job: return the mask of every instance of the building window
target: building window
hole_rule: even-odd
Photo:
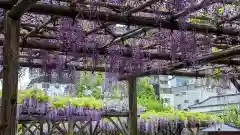
[[[179,104],[178,106],[177,104],[177,109],[179,109],[180,110],[181,108],[181,104]]]
[[[159,84],[154,84],[153,86],[155,94],[155,96],[159,97],[160,96],[159,89]]]
[[[182,92],[182,95],[186,95],[186,92]]]
[[[160,89],[162,92],[171,94],[172,93],[171,89],[167,88],[160,88]]]
[[[49,84],[47,83],[44,83],[42,84],[42,88],[46,89],[44,88],[49,88]]]
[[[164,98],[164,102],[169,104],[170,102],[170,98]]]
[[[59,84],[55,84],[54,86],[55,88],[59,88]]]
[[[193,85],[188,85],[187,88],[189,90],[191,90],[195,88],[195,86]],[[185,93],[186,93],[186,92],[185,91]]]
[[[193,102],[196,104],[200,103],[199,102],[199,99],[198,99]]]
[[[189,100],[184,100],[184,103],[189,103]]]
[[[151,80],[150,78],[150,83],[153,84],[159,84],[158,79],[159,81],[158,76],[154,76]]]
[[[167,84],[168,82],[169,81],[160,80],[160,84]]]
[[[182,110],[187,111],[189,110],[186,108]]]

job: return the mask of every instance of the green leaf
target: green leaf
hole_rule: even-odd
[[[223,8],[221,7],[217,9],[218,13],[222,13],[223,12]]]

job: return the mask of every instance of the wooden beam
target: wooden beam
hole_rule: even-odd
[[[103,66],[99,66],[95,67],[91,66],[82,66],[74,64],[66,64],[65,67],[66,70],[68,70],[68,68],[73,68],[77,70],[78,71],[88,71],[105,72],[112,72],[111,69]],[[202,77],[211,76],[208,74],[196,72],[182,71],[175,71],[173,72],[168,74],[164,73],[161,75],[175,75],[180,76],[197,77]],[[42,68],[47,65],[40,62],[28,62],[20,60],[19,63],[21,67],[27,67],[38,68]],[[55,64],[50,64],[52,65],[48,65],[46,66],[50,69],[56,69],[57,65]],[[126,70],[126,72],[130,72],[128,71]]]
[[[3,70],[1,70],[0,75],[0,79],[4,78],[3,77]]]
[[[202,7],[211,5],[215,3],[215,0],[214,2],[206,1],[202,1],[201,3],[197,4],[195,4],[187,8],[182,11],[171,16],[173,20],[174,19],[178,19],[177,18],[185,16],[193,12],[200,10]],[[119,43],[121,41],[131,38],[144,32],[146,32],[152,29],[150,28],[144,27],[146,28],[140,28],[139,30],[131,32],[132,33],[127,33],[125,36],[125,34],[120,36],[120,37],[117,38],[113,41],[108,44],[104,45],[103,48],[106,47],[110,47],[112,45]],[[232,3],[232,1],[230,1],[232,0],[228,1],[228,3]],[[224,2],[222,1],[218,1],[219,3]],[[141,7],[141,6],[142,5],[138,6]],[[131,11],[130,9],[129,11]]]
[[[16,117],[17,105],[17,99],[18,79],[18,72],[19,62],[18,64],[19,56],[19,44],[20,24],[20,20],[16,20],[12,19],[8,16],[8,11],[5,17],[5,43],[3,49],[3,81],[1,109],[1,125],[6,125],[6,128],[4,128],[0,131],[0,135],[16,135],[17,123]]]
[[[236,14],[238,15],[235,15],[231,17],[221,21],[216,24],[221,25],[225,23],[229,23],[240,18],[240,14]]]
[[[178,71],[166,72],[162,72],[164,71],[159,69],[158,72],[156,69],[154,70],[151,71],[151,70],[143,72],[144,73],[137,74],[138,76],[136,77],[141,77],[155,75],[170,75],[181,76],[196,77],[204,77],[208,76],[206,74],[192,71],[193,72],[185,71]],[[118,78],[120,80],[118,81],[126,80],[130,75],[128,74],[124,74],[126,75],[123,75]],[[151,72],[154,71],[156,72]]]
[[[11,18],[16,20],[19,19],[20,19],[20,17],[31,7],[29,6],[37,2],[39,0],[19,0],[11,9],[8,14],[9,14],[9,18],[10,16]]]
[[[135,8],[133,8],[127,11],[128,14],[135,13],[141,11],[147,7],[161,0],[148,0],[148,1],[142,4]]]
[[[155,17],[132,16],[130,17],[127,15],[119,15],[115,13],[105,12],[100,11],[96,12],[94,16],[91,15],[93,11],[85,10],[77,11],[72,9],[69,7],[50,4],[33,4],[29,10],[29,12],[31,12],[41,14],[52,15],[56,15],[70,17],[74,17],[78,15],[80,11],[80,14],[82,14],[78,16],[82,18],[80,19],[92,20],[96,20],[106,22],[111,22],[130,25],[135,25],[151,27],[158,28],[162,27],[163,28],[174,30],[179,30],[183,28],[177,23],[183,24],[182,23],[182,22],[175,21],[171,21],[164,19],[158,19],[158,21],[155,20]],[[196,31],[196,32],[205,34],[207,33],[211,33],[219,35],[219,34],[232,35],[237,36],[235,35],[240,35],[240,31],[237,30],[233,28],[216,28],[216,27],[197,24],[193,24],[185,22],[184,29],[184,30],[189,31]],[[10,6],[0,2],[0,8],[7,8]]]
[[[160,0],[150,0],[142,4],[137,7],[131,9],[125,12],[123,12],[119,15],[123,14],[130,15],[132,14],[143,10],[147,7],[159,1]],[[107,27],[115,23],[105,23],[105,24],[90,31],[86,33],[86,36],[94,32],[96,32],[104,28],[105,27]]]
[[[60,54],[64,53],[64,51],[61,51],[61,44],[44,44],[38,41],[32,40],[28,40],[25,44],[21,44],[20,42],[20,47],[34,49],[40,49],[50,51],[59,51]],[[140,53],[144,54],[143,57],[157,60],[170,60],[172,59],[170,54],[164,53],[147,53],[147,51],[143,51]],[[224,59],[222,60],[210,61],[210,63],[215,64],[219,64],[236,65],[240,65],[240,61],[238,60],[230,60]],[[106,48],[98,48],[97,51],[98,55],[109,55],[111,51],[112,50],[110,50]],[[122,48],[122,50],[118,50],[121,52],[122,57],[126,57],[131,58],[132,56],[132,52],[127,50],[126,48]],[[93,53],[93,48],[79,48],[75,51],[78,53],[83,53],[83,49],[88,50],[88,53],[91,54]],[[2,46],[4,40],[2,39],[0,39],[0,46]],[[67,54],[70,55],[72,54]]]
[[[238,60],[234,60],[228,59],[230,60],[226,59],[220,59],[222,60],[213,61],[209,63],[215,64],[219,64],[232,65],[240,66],[240,61]]]
[[[230,80],[232,83],[236,88],[239,93],[240,91],[240,85],[238,81],[236,81],[238,80],[234,78],[230,78]]]
[[[225,44],[217,44],[213,43],[212,46],[213,47],[215,47],[219,49],[227,49],[235,46],[231,45]]]
[[[20,44],[20,47],[27,48],[35,49],[39,49],[51,51],[59,51],[64,52],[61,48],[62,44],[48,44],[44,43],[34,40],[29,40],[24,44]],[[110,55],[110,53],[115,50],[113,50],[105,48],[99,48],[95,49],[91,47],[86,47],[88,46],[82,48],[78,48],[76,51],[76,52],[81,53],[87,53],[92,54],[97,52],[100,56],[101,55]],[[146,51],[144,51],[140,53],[142,53],[143,57],[151,59],[157,59],[170,60],[171,58],[171,56],[169,54],[165,53],[150,53]],[[119,50],[119,51],[123,57],[132,57],[133,55],[133,53],[126,48],[122,48],[122,50]],[[4,40],[5,39],[0,39],[0,46],[1,46]],[[95,51],[97,51],[96,52],[92,52]]]
[[[81,66],[78,64],[66,64],[63,70],[68,70],[69,68],[73,68],[78,71],[87,71],[104,72],[113,72],[110,68],[102,66],[95,66],[97,67],[91,66]],[[196,77],[208,77],[212,75],[210,74],[202,73],[194,71],[172,71],[174,72],[167,73],[162,72],[162,75],[172,75],[179,76]],[[48,68],[49,69],[56,69],[57,65],[56,64],[52,64],[48,65],[44,64],[39,60],[37,63],[37,61],[33,62],[28,62],[25,60],[21,60],[20,58],[19,63],[19,65],[22,67],[40,68],[44,68],[46,65]],[[237,76],[234,74],[227,74],[230,76]],[[129,72],[126,68],[125,72],[129,73]],[[2,62],[0,59],[0,64],[2,64]],[[122,79],[120,78],[120,80],[124,80]],[[239,80],[240,78],[240,77],[238,78]]]
[[[41,25],[31,31],[26,35],[22,38],[25,39],[32,36],[32,35],[37,34],[38,31],[45,27],[50,23],[54,21],[54,18],[50,18],[48,21]]]
[[[138,119],[137,112],[137,100],[136,83],[136,77],[132,76],[131,75],[128,79],[128,86],[129,98],[128,96],[129,100],[129,114],[128,125],[129,123],[128,130],[128,134],[131,135],[137,135],[137,117]]]
[[[186,68],[191,66],[195,63],[200,64],[204,64],[209,62],[213,62],[218,60],[226,58],[240,54],[240,45],[235,47],[234,47],[227,50],[214,53],[207,55],[202,57],[196,58],[196,60],[182,62],[178,62],[164,67],[164,68],[159,69],[155,69],[142,73],[137,74],[134,76],[140,77],[152,75],[157,75],[173,73],[174,72],[173,70],[181,69],[182,68]],[[127,79],[127,75],[125,75],[119,78],[122,80],[123,80]]]
[[[210,0],[209,0],[203,0],[199,3],[195,2],[197,3],[193,5],[187,8],[186,8],[183,10],[173,15],[172,18],[174,19],[188,15],[190,13],[194,12],[203,8],[211,5],[218,2]],[[232,4],[232,1],[231,2]]]
[[[95,66],[97,67],[89,66],[82,66],[75,64],[66,64],[64,70],[68,70],[69,68],[73,68],[77,70],[78,71],[88,71],[105,72],[114,72],[111,69],[103,66]],[[199,73],[201,72],[193,71],[174,71],[169,73],[163,72],[160,74],[165,75],[171,75],[180,76],[197,77],[207,77],[211,76],[211,74]],[[19,65],[22,67],[41,68],[45,67],[46,65],[42,63],[40,59],[39,60],[38,62],[28,62],[21,60],[19,61]],[[55,64],[50,64],[52,65],[47,65],[48,68],[51,69],[56,69],[57,65]],[[226,60],[224,61],[222,61],[226,64],[231,64],[231,60],[230,62]],[[240,62],[234,60],[233,63],[235,64],[239,64]],[[231,74],[227,74],[230,76],[235,76],[237,75]],[[2,62],[0,59],[0,64],[2,64]],[[127,69],[125,72],[129,72]],[[239,79],[240,79],[240,77],[236,77]],[[121,77],[120,80],[122,80]],[[35,60],[37,60],[36,58]]]
[[[140,28],[130,32],[131,33],[126,33],[121,36],[117,38],[111,42],[107,44],[100,48],[112,47],[111,46],[119,43],[120,42],[128,39],[138,35],[146,31],[150,30],[150,28],[144,27],[145,28]]]
[[[227,58],[233,56],[239,55],[240,53],[240,45],[235,47],[230,48],[227,50],[222,51],[214,53],[207,55],[197,58],[195,59],[197,60],[189,60],[185,62],[180,62],[173,64],[170,65],[166,67],[167,71],[178,70],[176,69],[186,68],[191,66],[195,63],[200,64],[202,64],[215,61],[218,60]]]

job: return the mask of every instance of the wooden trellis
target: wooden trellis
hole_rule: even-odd
[[[111,124],[115,127],[116,130],[111,131],[108,129],[103,128],[99,127],[101,121],[95,121],[95,125],[91,120],[87,121],[73,121],[67,120],[69,121],[62,121],[40,120],[19,120],[18,125],[21,125],[18,129],[18,134],[23,135],[43,135],[60,134],[64,135],[81,134],[97,135],[101,134],[108,135],[115,134],[119,134],[128,135],[127,130],[129,129],[126,124],[122,122],[121,118],[125,117],[127,115],[124,113],[107,113],[109,114],[104,114],[103,117],[107,118]],[[167,135],[180,134],[183,127],[183,123],[181,122],[174,122],[174,121],[168,123],[167,127],[165,127],[165,129],[160,132],[156,130],[155,133],[160,135],[161,134]],[[144,131],[140,130],[138,130],[138,134],[142,134],[144,135],[146,131],[144,130],[147,130],[143,128]],[[111,116],[117,117],[117,120],[113,120]],[[116,123],[121,123],[119,124]]]
[[[25,135],[39,135],[37,134],[43,135],[47,135],[56,134],[61,133],[59,134],[65,135],[70,134],[68,135],[77,134],[82,134],[97,135],[102,133],[111,134],[109,130],[105,129],[99,128],[99,125],[101,121],[95,121],[96,124],[92,124],[92,120],[87,121],[63,120],[54,121],[52,120],[41,120],[41,116],[39,116],[39,118],[40,119],[29,116],[30,117],[25,119],[27,120],[20,120],[18,121],[18,125],[22,125],[18,128],[18,134]],[[122,132],[123,135],[127,135],[127,127],[121,122],[120,118],[126,117],[128,115],[125,113],[105,113],[107,114],[103,114],[103,118],[106,118],[114,125],[117,130],[113,132]],[[121,123],[119,124],[121,125],[116,124],[116,122],[111,118],[113,117],[117,117],[117,122]]]
[[[207,55],[202,55],[193,60],[185,60],[181,59],[182,54],[176,54],[177,61],[171,62],[173,56],[168,53],[153,52],[152,49],[156,49],[157,44],[144,44],[140,51],[144,59],[148,59],[148,62],[163,61],[167,61],[161,69],[151,66],[142,72],[136,74],[127,69],[119,79],[122,80],[128,80],[129,84],[129,134],[133,135],[137,134],[136,92],[136,77],[160,74],[167,75],[175,75],[197,77],[204,77],[212,75],[197,71],[192,71],[179,70],[185,68],[196,66],[193,64],[202,65],[209,63],[219,65],[240,65],[240,61],[236,58],[240,52],[239,39],[240,29],[231,27],[225,27],[225,24],[233,23],[237,25],[236,21],[240,16],[239,14],[218,20],[216,24],[210,25],[196,24],[182,21],[181,18],[185,17],[192,18],[200,18],[192,13],[217,3],[228,4],[234,4],[234,0],[206,0],[196,3],[177,12],[157,10],[150,6],[157,4],[163,4],[164,0],[150,0],[135,7],[127,5],[123,2],[119,4],[114,4],[108,1],[102,1],[94,2],[86,0],[79,4],[80,7],[53,4],[51,3],[43,3],[36,0],[7,0],[5,1],[0,1],[0,8],[3,8],[5,16],[4,22],[0,22],[0,33],[4,31],[5,38],[0,37],[0,46],[3,46],[3,60],[0,61],[3,63],[3,92],[0,131],[1,135],[15,135],[16,129],[16,117],[18,70],[19,65],[25,67],[43,68],[44,66],[40,59],[39,55],[34,56],[34,62],[29,62],[23,59],[29,55],[24,55],[27,51],[27,49],[31,49],[35,54],[39,53],[39,49],[47,51],[51,54],[65,55],[61,49],[62,43],[51,44],[42,43],[41,40],[52,39],[58,38],[53,34],[44,34],[43,30],[52,31],[56,31],[59,27],[51,25],[57,20],[62,17],[66,17],[75,18],[79,20],[88,20],[90,22],[100,23],[99,26],[93,29],[88,29],[84,31],[85,37],[94,34],[113,37],[111,41],[105,44],[96,46],[98,48],[88,48],[86,53],[82,50],[87,48],[78,48],[76,53],[83,53],[92,54],[96,52],[100,56],[109,56],[112,48],[111,47],[132,38],[137,40],[147,38],[140,35],[149,33],[153,30],[160,29],[169,29],[172,31],[183,31],[188,32],[193,31],[202,35],[211,34],[214,36],[211,45],[225,50]],[[47,15],[51,19],[47,19],[40,25],[21,22],[21,18],[25,12],[36,14]],[[91,66],[87,66],[79,64],[74,64],[69,61],[64,68],[73,67],[77,70],[95,71],[106,72],[112,72],[102,64]],[[137,27],[119,35],[108,30],[109,26],[115,24],[123,24]],[[120,56],[131,59],[133,56],[133,51],[129,47],[118,45],[122,48]],[[240,78],[239,74],[233,73],[227,73],[235,86],[239,86],[236,80]],[[74,0],[60,0],[60,2],[71,3],[77,2]],[[93,16],[91,9],[87,8],[88,6],[97,7]],[[23,126],[23,132],[26,128],[32,134],[29,127]],[[77,125],[71,122],[68,126],[73,127]],[[227,38],[231,38],[232,42],[231,44],[227,42]],[[163,17],[156,20],[158,14]],[[41,123],[36,129],[42,129]],[[58,128],[57,124],[53,123],[53,127]],[[185,22],[184,29],[180,25]],[[57,66],[48,66],[53,69]],[[125,129],[123,134],[128,134]],[[28,31],[26,34],[22,29]],[[149,41],[154,40],[149,37]],[[19,47],[23,48],[21,51]]]

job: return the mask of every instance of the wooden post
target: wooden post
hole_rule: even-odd
[[[9,17],[7,12],[5,16],[5,42],[3,48],[3,82],[2,93],[1,114],[1,125],[5,127],[0,130],[1,135],[16,135],[17,123],[16,117],[17,107],[17,99],[18,79],[18,75],[19,61],[18,63],[19,55],[19,42],[20,24],[20,20],[14,20]]]
[[[40,126],[39,124],[40,128],[39,131],[40,129],[40,135],[44,135],[44,123],[45,121],[44,120],[40,120],[39,122]]]
[[[73,135],[74,129],[74,121],[70,118],[68,121],[68,135]]]
[[[137,135],[137,100],[136,95],[137,97],[136,88],[136,77],[132,76],[131,75],[128,79],[128,84],[129,98],[128,96],[129,100],[129,117],[128,124],[129,122],[128,130],[128,134],[131,135]]]
[[[27,132],[25,127],[24,124],[20,124],[22,125],[22,135],[25,135],[26,133]]]

